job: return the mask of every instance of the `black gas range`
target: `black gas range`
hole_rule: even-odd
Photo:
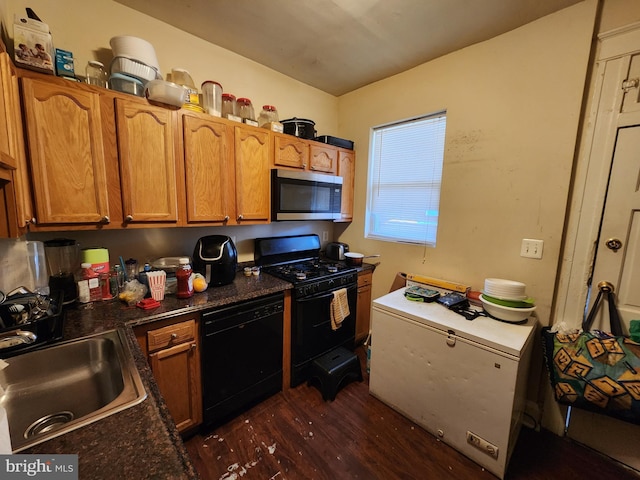
[[[316,258],[306,260],[296,261],[289,263],[263,267],[263,271],[277,277],[290,282],[294,285],[294,295],[299,296],[305,296],[346,286],[357,281],[357,273],[356,269],[337,262]]]
[[[340,346],[354,349],[357,293],[357,270],[342,263],[320,258],[321,243],[317,234],[292,236],[260,238],[255,240],[254,258],[256,265],[261,267],[262,271],[292,283],[294,287],[292,295],[291,342],[291,387],[295,386],[307,379],[310,363],[316,358]],[[330,314],[331,302],[342,289],[347,296],[350,314],[335,331],[331,328]]]

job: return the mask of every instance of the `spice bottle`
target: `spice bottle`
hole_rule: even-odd
[[[192,297],[194,293],[193,282],[193,273],[189,258],[184,257],[179,259],[179,267],[176,272],[177,284],[177,290],[176,294],[177,298],[188,298]]]

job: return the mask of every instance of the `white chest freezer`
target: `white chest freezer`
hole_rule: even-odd
[[[404,297],[404,289],[399,289],[373,301],[370,376],[370,393],[468,457],[499,477],[503,478],[520,429],[526,398],[527,375],[536,323],[534,318],[523,324],[513,324],[481,316],[471,321],[439,304],[410,301]]]

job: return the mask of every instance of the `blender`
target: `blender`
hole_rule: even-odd
[[[77,298],[77,288],[75,279],[75,275],[78,271],[80,267],[80,250],[79,245],[74,239],[60,238],[44,241],[46,258],[49,271],[49,285],[51,292],[58,291],[63,291],[63,304],[69,304],[74,302]]]

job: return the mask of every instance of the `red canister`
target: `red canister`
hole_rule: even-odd
[[[189,258],[184,258],[184,257],[179,259],[179,267],[176,272],[177,286],[177,290],[176,294],[177,298],[188,298],[192,297],[194,293],[193,282],[193,273]]]

